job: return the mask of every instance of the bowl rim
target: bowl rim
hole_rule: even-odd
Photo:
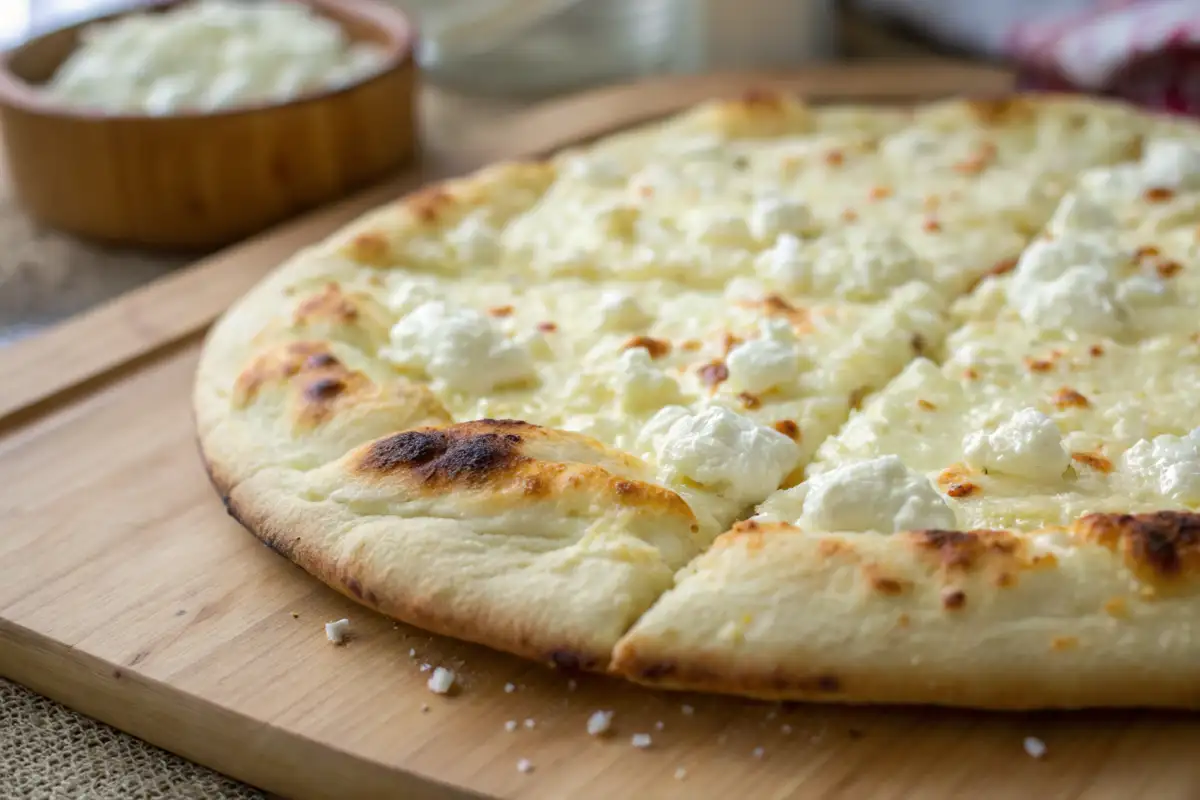
[[[282,102],[260,102],[214,111],[186,111],[159,115],[125,112],[113,112],[81,107],[53,99],[36,85],[26,81],[13,71],[11,61],[22,52],[47,38],[100,23],[186,4],[190,0],[143,0],[134,5],[104,12],[36,33],[0,53],[0,103],[25,111],[58,118],[104,122],[159,122],[213,120],[266,112],[318,102],[361,87],[414,62],[416,27],[411,18],[397,7],[374,0],[289,0],[320,12],[335,13],[373,27],[386,35],[385,60],[377,69],[342,86],[304,93]]]

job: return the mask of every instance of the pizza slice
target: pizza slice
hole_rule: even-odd
[[[801,485],[777,492],[677,577],[676,584],[618,644],[613,668],[626,677],[653,685],[731,691],[769,697],[867,702],[910,702],[1007,708],[1103,705],[1196,705],[1200,688],[1187,664],[1200,654],[1200,646],[1182,632],[1200,605],[1200,429],[1192,430],[1183,387],[1200,385],[1200,349],[1188,336],[1124,345],[1105,339],[1054,338],[1037,329],[979,324],[952,334],[944,366],[917,359],[820,448]]]

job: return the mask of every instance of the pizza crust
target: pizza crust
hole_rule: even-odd
[[[999,709],[1074,708],[1097,706],[1200,707],[1200,641],[1190,634],[1200,606],[1196,577],[1200,562],[1200,514],[1166,512],[1156,515],[1095,515],[1066,530],[1023,535],[1000,531],[930,531],[896,534],[806,534],[786,524],[742,523],[697,561],[617,645],[612,671],[625,678],[655,687],[732,693],[777,700],[926,704]]]

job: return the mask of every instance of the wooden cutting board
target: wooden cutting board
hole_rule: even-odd
[[[708,97],[771,84],[796,89],[816,99],[893,99],[1003,91],[1010,79],[997,71],[910,64],[810,71],[794,77],[741,76],[667,81],[594,93],[532,110],[390,184],[233,249],[0,355],[0,673],[88,714],[255,785],[295,798],[452,797],[458,796],[644,798],[677,796],[814,797],[1200,797],[1200,727],[1193,716],[1161,714],[994,715],[921,710],[786,706],[652,692],[595,676],[569,677],[482,648],[435,638],[372,614],[326,589],[257,542],[226,517],[196,456],[188,398],[201,335],[218,313],[276,263],[362,211],[435,176],[485,158],[538,154]],[[459,674],[462,692],[450,699],[429,694],[421,664],[448,665]],[[615,709],[614,735],[605,741],[585,735],[586,719],[596,709]],[[348,616],[355,638],[343,648],[325,642],[323,622]],[[1022,751],[1026,735],[1044,739],[1049,754],[1036,761]],[[651,749],[634,750],[628,738],[639,731],[653,735]],[[524,757],[535,766],[529,775],[515,769]]]

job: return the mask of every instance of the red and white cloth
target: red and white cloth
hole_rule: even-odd
[[[1200,0],[857,0],[858,8],[905,22],[938,40],[981,55],[1011,60],[1020,67],[1024,85],[1034,88],[1084,91],[1120,97],[1153,108],[1177,113],[1200,114]]]

